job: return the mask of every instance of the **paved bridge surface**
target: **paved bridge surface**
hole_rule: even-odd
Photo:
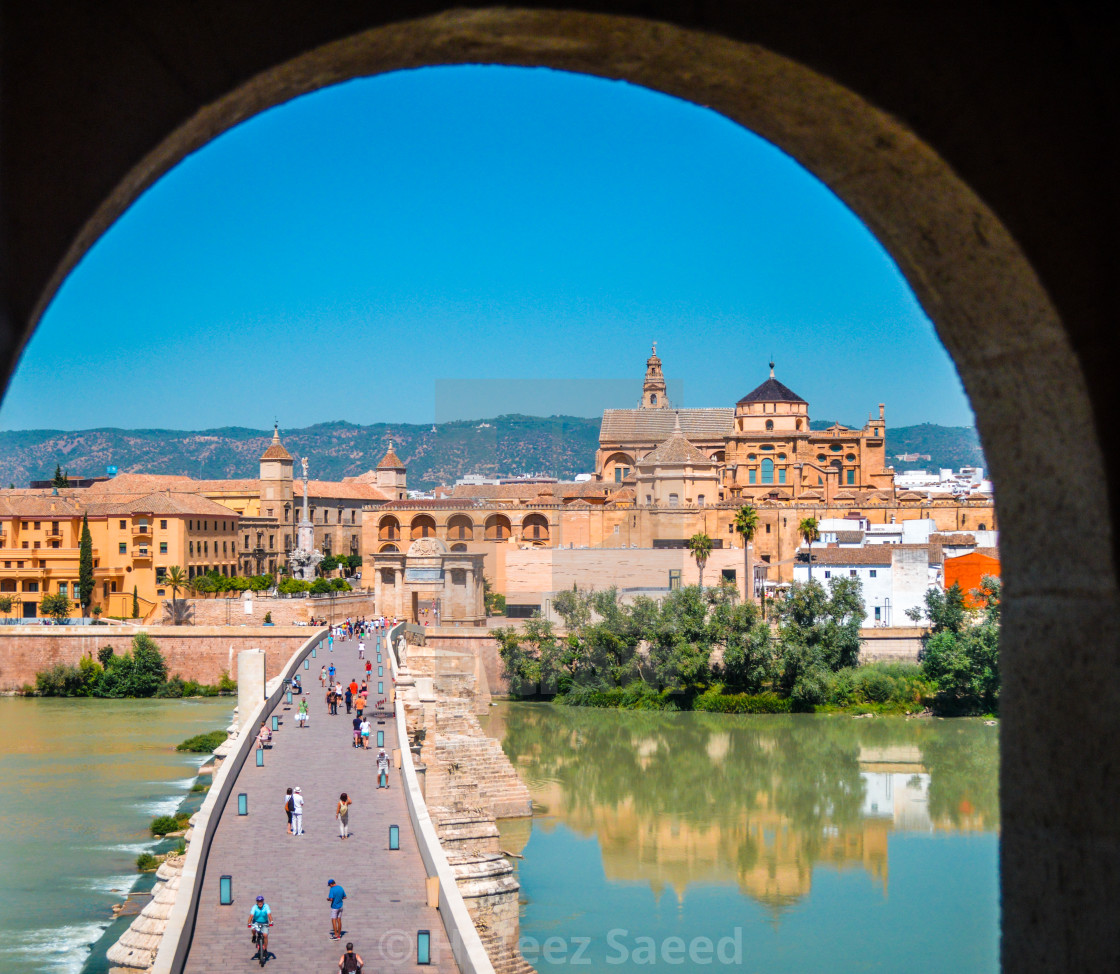
[[[393,718],[371,718],[373,732],[370,751],[352,748],[352,718],[340,704],[338,716],[330,716],[319,680],[320,667],[335,662],[338,679],[345,684],[364,673],[364,663],[358,660],[357,641],[337,641],[331,653],[324,642],[308,668],[299,670],[310,712],[309,727],[298,727],[294,719],[299,697],[275,709],[281,721],[261,768],[251,754],[239,774],[231,798],[224,809],[208,857],[195,930],[184,970],[197,974],[257,969],[246,920],[257,893],[264,895],[274,914],[266,969],[277,974],[326,974],[336,970],[346,942],[352,940],[369,973],[416,968],[416,933],[423,928],[431,932],[432,971],[458,971],[437,909],[427,906],[424,867],[408,815],[400,772],[390,765],[389,790],[376,788],[376,731],[384,731],[387,754],[399,746]],[[346,890],[342,942],[331,941],[327,881],[332,878]],[[288,835],[284,802],[287,787],[299,786],[305,799],[303,837]],[[349,816],[350,837],[342,841],[333,811],[344,790],[353,800]],[[233,905],[219,906],[219,882],[222,874],[232,875]],[[366,656],[373,660],[372,690],[377,689],[377,655],[373,637],[366,640]],[[389,824],[400,826],[400,851],[389,851]],[[381,649],[386,699],[391,682],[386,648]],[[248,816],[237,815],[237,793],[248,795]]]

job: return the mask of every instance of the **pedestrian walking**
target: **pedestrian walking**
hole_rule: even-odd
[[[328,673],[325,665],[321,668],[320,679],[321,685],[325,690]]]
[[[372,726],[368,718],[362,718],[360,728],[361,742],[363,749],[368,749]]]
[[[346,709],[348,716],[351,712],[353,699],[353,693],[349,687],[347,687],[345,693],[344,698]]]
[[[335,679],[336,669],[332,661],[328,669],[328,677],[329,681],[333,686]]]
[[[341,940],[342,930],[342,920],[343,902],[346,898],[345,890],[332,879],[328,880],[328,892],[327,897],[330,903],[332,929],[331,934],[331,940]]]
[[[367,683],[371,679],[372,673],[372,660],[367,660],[365,666],[365,670]]]
[[[389,788],[388,781],[389,758],[384,748],[380,748],[377,758],[378,788]]]
[[[360,747],[360,731],[362,718],[355,716],[352,721],[353,733],[352,747]]]
[[[334,639],[333,631],[328,637],[328,643],[329,651],[333,653]],[[333,670],[333,664],[332,667]]]
[[[303,825],[303,817],[304,799],[302,795],[300,786],[295,786],[293,790],[292,798],[293,808],[292,816],[293,836],[301,836],[304,834]]]
[[[361,974],[364,963],[360,955],[354,951],[354,946],[352,942],[346,943],[346,951],[340,958],[338,963],[339,969],[342,974]]]
[[[364,659],[365,645],[363,640],[359,637],[358,652],[358,659]]]
[[[301,699],[299,706],[297,710],[296,719],[297,726],[304,727],[308,726],[309,716],[308,704],[306,699]]]
[[[354,704],[356,717],[360,719],[362,718],[366,703],[366,701],[363,693],[359,691],[359,694],[354,697]]]
[[[348,824],[348,818],[349,806],[353,803],[346,792],[342,792],[340,796],[336,809],[336,818],[339,823],[340,838],[344,840],[349,837]]]
[[[293,816],[294,806],[292,798],[293,794],[293,788],[287,787],[284,805],[287,819],[287,834],[293,834]]]

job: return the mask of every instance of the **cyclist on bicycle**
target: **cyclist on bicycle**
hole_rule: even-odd
[[[268,930],[273,923],[273,917],[270,908],[264,899],[263,895],[257,895],[255,904],[251,909],[248,925],[252,930],[253,944],[259,944],[262,967],[268,955]]]

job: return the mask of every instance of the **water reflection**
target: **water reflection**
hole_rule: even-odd
[[[626,713],[535,704],[505,704],[492,709],[489,726],[528,784],[539,809],[534,828],[560,823],[584,836],[597,837],[607,881],[648,883],[657,897],[668,887],[681,901],[689,884],[731,884],[775,913],[808,896],[816,866],[827,864],[838,870],[864,870],[885,890],[889,880],[888,838],[896,832],[998,831],[998,729],[979,722],[796,716],[735,717],[726,715]],[[502,831],[505,844],[513,844],[514,834]]]

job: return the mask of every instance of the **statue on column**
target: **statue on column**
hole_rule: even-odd
[[[297,541],[296,546],[289,556],[289,567],[293,578],[311,581],[315,579],[315,569],[324,557],[314,546],[314,528],[309,517],[308,498],[308,462],[305,456],[301,461],[303,477],[303,491],[302,514],[297,530]]]

